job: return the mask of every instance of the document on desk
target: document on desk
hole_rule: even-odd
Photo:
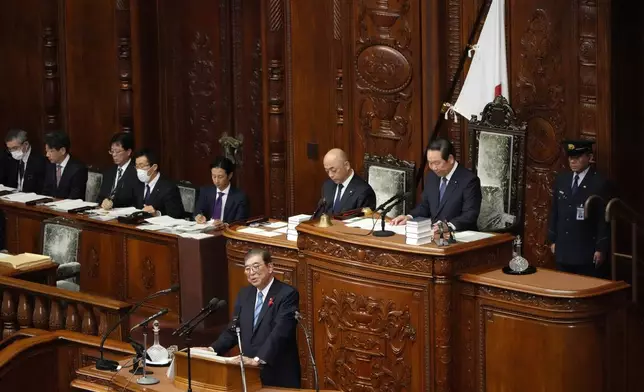
[[[145,219],[145,221],[152,224],[159,225],[167,227],[184,226],[192,226],[196,223],[188,221],[181,219],[177,219],[167,215],[163,215],[161,216]]]
[[[279,221],[277,222],[271,222],[263,225],[264,228],[274,229],[278,229],[284,227],[285,227],[289,224],[287,222]]]
[[[265,230],[257,228],[251,227],[245,227],[237,230],[237,232],[241,233],[250,234],[259,234],[265,232]]]
[[[261,231],[263,232],[254,233],[257,235],[267,237],[273,237],[282,235],[283,233],[276,231]]]
[[[17,189],[15,188],[7,187],[7,186],[0,184],[0,192],[5,191],[14,191]]]
[[[98,204],[94,202],[87,202],[81,199],[64,199],[66,200],[61,200],[53,202],[47,203],[44,205],[54,210],[61,211],[68,211],[78,209],[78,208],[93,207],[97,206]]]
[[[47,198],[47,196],[41,195],[34,193],[25,193],[19,192],[0,197],[4,200],[15,202],[25,203],[36,200]]]
[[[455,232],[454,237],[457,242],[471,242],[487,238],[494,236],[494,234],[490,233],[481,232],[473,231],[462,231],[460,232]]]

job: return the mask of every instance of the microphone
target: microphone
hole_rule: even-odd
[[[239,351],[239,355],[240,369],[242,381],[243,392],[247,392],[247,386],[245,370],[242,345],[241,338],[241,329],[239,323],[239,312],[233,319],[231,323],[231,330],[233,327],[236,334],[238,343]]]
[[[165,308],[140,322],[130,329],[130,333],[134,330],[144,325],[146,325],[151,321],[155,319],[168,313],[168,310],[169,309]]]
[[[385,222],[386,214],[392,209],[396,206],[404,201],[411,196],[411,192],[408,192],[401,195],[395,200],[381,211],[381,231],[373,231],[373,236],[380,237],[386,237],[393,236],[395,233],[389,230],[385,230]]]
[[[312,215],[310,219],[311,220],[316,219],[320,213],[322,213],[326,212],[326,208],[327,202],[326,204],[326,199],[324,196],[318,201],[316,210],[315,211]],[[322,210],[324,206],[324,211],[322,211]]]
[[[173,331],[172,336],[176,335],[176,334],[181,332],[187,328],[194,320],[205,312],[207,311],[213,306],[217,305],[217,303],[221,301],[217,298],[215,297],[210,300],[208,304],[204,307],[192,318],[178,327],[177,329]]]
[[[319,392],[318,372],[315,360],[312,349],[310,334],[308,332],[307,328],[303,325],[304,318],[299,311],[295,311],[295,318],[298,322],[304,332],[307,343],[309,354],[310,360],[313,367],[314,373],[314,384],[316,392]]]
[[[404,194],[401,190],[401,192],[399,192],[384,202],[379,206],[378,206],[374,212],[375,212],[379,211],[383,209],[390,203],[396,199],[404,196]]]
[[[197,320],[196,320],[194,324],[186,328],[179,333],[180,338],[182,336],[191,334],[194,329],[202,322],[214,312],[226,306],[227,302],[224,300],[219,300],[215,305],[208,308],[206,312]]]
[[[115,371],[118,366],[118,362],[112,360],[104,359],[104,345],[107,338],[123,321],[127,317],[135,311],[146,302],[159,296],[178,291],[180,287],[177,283],[169,288],[152,294],[146,297],[137,303],[125,314],[105,332],[102,338],[99,349],[101,355],[100,359],[96,361],[96,368],[99,370]]]

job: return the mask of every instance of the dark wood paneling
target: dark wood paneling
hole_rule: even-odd
[[[119,44],[116,26],[117,18],[116,5],[126,0],[98,0],[90,2],[82,0],[69,0],[64,2],[64,28],[62,32],[65,57],[64,83],[67,124],[66,129],[72,141],[72,154],[85,163],[105,167],[112,162],[107,152],[109,148],[109,139],[113,133],[120,130],[120,115],[119,104],[125,105],[121,94],[119,73],[123,60],[119,60]],[[123,11],[119,11],[118,19],[124,18]]]
[[[22,128],[28,132],[34,148],[39,151],[43,149],[41,142],[43,131],[60,125],[59,112],[60,108],[57,47],[58,41],[57,0],[29,0],[4,4],[0,13],[0,49],[3,59],[0,75],[0,83],[3,87],[3,91],[0,95],[0,133],[4,134],[8,128]]]
[[[121,237],[113,233],[108,233],[85,229],[83,232],[79,259],[81,262],[81,286],[89,289],[84,289],[84,291],[103,295],[112,298],[125,299],[125,276],[123,254],[123,241]]]

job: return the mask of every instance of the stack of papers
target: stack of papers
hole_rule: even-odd
[[[0,184],[0,192],[11,192],[17,190],[14,188],[8,187],[4,185]]]
[[[490,233],[481,232],[473,231],[464,231],[460,232],[456,232],[454,235],[455,240],[458,242],[471,242],[487,238],[494,236],[494,234]]]
[[[300,214],[295,216],[289,217],[287,227],[287,240],[292,241],[297,241],[298,234],[296,228],[300,223],[304,221],[308,221],[311,217],[311,215],[304,214]]]
[[[281,235],[282,233],[275,231],[269,231],[262,229],[254,227],[245,227],[237,230],[238,233],[252,234],[267,237],[272,237]],[[268,227],[268,225],[267,225],[263,227]]]
[[[45,198],[49,196],[40,195],[33,193],[25,193],[19,192],[0,197],[4,200],[14,202],[24,203]]]
[[[101,208],[93,210],[87,211],[90,215],[89,214],[89,218],[104,221],[115,219],[121,216],[126,216],[131,214],[140,210],[134,207],[125,207],[121,208],[116,208],[109,210],[105,210]]]
[[[417,219],[408,220],[406,224],[405,229],[406,244],[411,245],[423,245],[429,243],[433,241],[434,234],[432,226],[432,221],[428,218],[415,218]]]
[[[67,212],[71,210],[88,207],[94,207],[98,204],[94,202],[87,202],[80,199],[73,199],[75,200],[68,199],[47,203],[44,205],[54,210]]]

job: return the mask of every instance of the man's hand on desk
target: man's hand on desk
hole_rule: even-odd
[[[403,215],[399,215],[391,220],[390,223],[392,225],[405,225],[410,218],[410,217],[408,214],[407,216]]]
[[[113,203],[111,200],[106,198],[106,199],[103,200],[101,204],[101,208],[105,210],[109,210],[113,208]]]
[[[244,363],[244,365],[256,366],[256,367],[261,365],[262,364],[260,359],[256,357],[257,358],[250,358],[245,356],[243,357]],[[233,361],[233,363],[239,364],[239,358],[237,355]]]
[[[162,215],[151,206],[145,204],[142,210],[151,214],[155,216],[159,216]]]
[[[205,224],[207,221],[206,217],[204,215],[200,214],[195,217],[195,222],[199,224]]]

